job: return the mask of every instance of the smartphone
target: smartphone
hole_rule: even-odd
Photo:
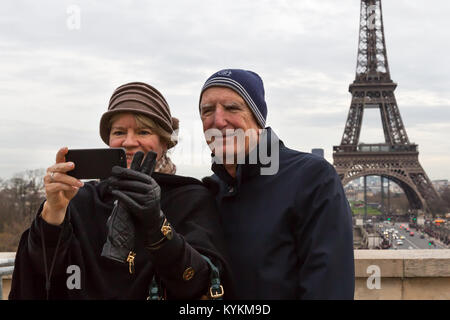
[[[115,165],[127,168],[126,153],[124,148],[103,148],[101,149],[69,149],[67,154],[65,156],[66,162],[73,162],[76,167],[72,170],[67,172],[67,174],[78,179],[104,179],[110,177],[112,169]]]

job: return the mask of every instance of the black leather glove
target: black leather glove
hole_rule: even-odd
[[[119,205],[117,201],[116,201],[112,212],[107,221],[108,234],[101,255],[109,259],[124,263],[126,262],[130,263],[130,273],[133,273],[131,268],[133,260],[130,262],[129,259],[133,259],[133,255],[135,251],[135,226],[129,214],[123,206]]]
[[[136,232],[135,226],[132,218],[125,207],[116,200],[114,204],[113,210],[107,221],[107,228],[108,232],[105,244],[104,244],[101,255],[109,259],[124,263],[128,262],[130,266],[130,273],[133,273],[134,259],[135,252]],[[117,177],[110,177],[106,180],[108,192],[111,193],[112,189],[111,183],[117,181]]]
[[[112,180],[110,185],[112,189],[111,193],[119,199],[119,206],[124,206],[129,213],[133,216],[137,231],[141,233],[144,241],[144,245],[147,249],[154,250],[159,248],[166,240],[171,238],[172,230],[160,208],[160,199],[161,189],[155,180],[151,177],[156,161],[156,153],[152,152],[148,152],[143,162],[144,153],[139,151],[134,155],[133,160],[129,169],[116,166],[112,168]]]

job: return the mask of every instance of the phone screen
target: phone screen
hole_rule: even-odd
[[[107,179],[111,174],[112,168],[117,165],[123,167],[127,166],[125,149],[121,148],[105,148],[103,149],[69,149],[69,150],[65,157],[67,162],[74,162],[75,166],[73,170],[67,172],[67,174],[78,179]]]

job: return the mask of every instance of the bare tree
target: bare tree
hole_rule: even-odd
[[[28,170],[24,172],[16,174],[13,178],[5,181],[2,180],[0,186],[0,251],[12,251],[16,249],[21,235],[30,225],[38,209],[45,197],[43,187],[43,177],[45,173],[45,169],[38,169],[36,170]]]

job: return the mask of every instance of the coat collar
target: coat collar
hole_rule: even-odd
[[[151,175],[160,186],[162,192],[175,188],[187,185],[204,185],[201,181],[195,178],[177,175],[173,174],[168,174],[155,172]],[[102,179],[98,184],[98,189],[99,197],[105,202],[112,202],[117,199],[110,193],[109,183],[109,179]]]

